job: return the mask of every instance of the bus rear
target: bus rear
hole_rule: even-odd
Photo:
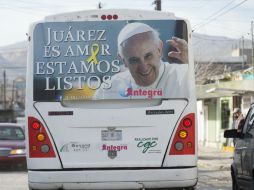
[[[28,121],[27,130],[27,147],[28,179],[30,189],[138,189],[173,188],[194,188],[197,182],[197,149],[196,106],[194,71],[194,65],[191,44],[192,37],[189,23],[185,20],[176,18],[173,14],[153,11],[121,10],[94,10],[50,16],[30,27],[29,36],[28,66],[27,77],[26,116]]]

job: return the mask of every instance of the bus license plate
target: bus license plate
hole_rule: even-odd
[[[102,141],[118,141],[122,140],[122,131],[120,130],[102,130],[101,137],[102,137]]]

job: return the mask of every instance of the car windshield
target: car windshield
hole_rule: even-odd
[[[5,126],[7,127],[0,127],[0,140],[24,140],[25,138],[24,134],[21,128],[17,127],[11,127]]]

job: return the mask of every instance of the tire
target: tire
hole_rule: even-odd
[[[184,190],[196,190],[196,187],[186,187],[188,188],[184,188]]]
[[[231,172],[232,182],[232,190],[240,190],[237,182],[236,177],[233,171]]]

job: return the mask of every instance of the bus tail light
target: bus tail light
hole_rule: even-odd
[[[28,117],[28,121],[29,145],[29,157],[32,158],[49,158],[56,157],[54,152],[53,147],[46,130],[43,124],[37,119],[33,117]]]
[[[101,15],[101,19],[104,20],[117,20],[118,19],[118,15],[116,14],[112,15],[110,14],[108,15]]]
[[[178,155],[195,154],[195,114],[193,113],[189,113],[191,114],[186,115],[180,122],[178,126],[177,130],[173,139],[173,142],[170,149],[169,154],[170,155]]]

